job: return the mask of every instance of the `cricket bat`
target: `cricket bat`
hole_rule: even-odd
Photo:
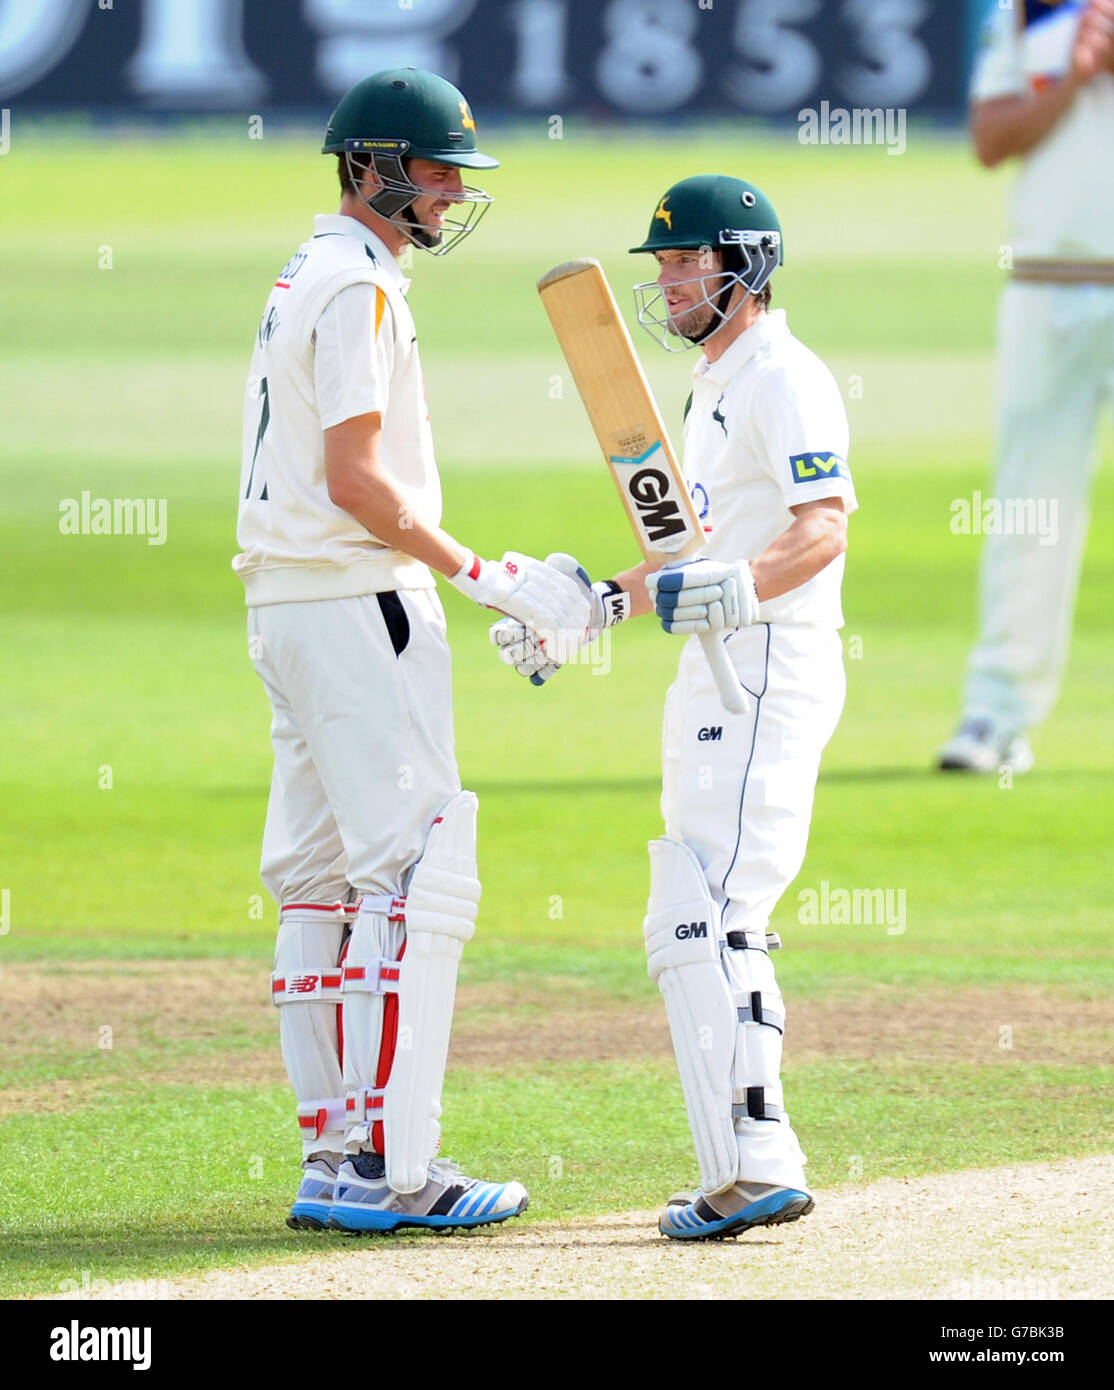
[[[635,349],[598,260],[578,258],[554,267],[539,279],[538,290],[645,558],[670,564],[694,557],[705,545],[705,533]],[[699,634],[724,707],[735,714],[745,710],[744,694],[719,632]]]

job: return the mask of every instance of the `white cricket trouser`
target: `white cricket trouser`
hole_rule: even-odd
[[[349,884],[359,893],[398,894],[403,876],[420,857],[434,816],[460,788],[452,725],[451,663],[443,611],[435,591],[423,589],[334,600],[268,605],[248,610],[252,659],[270,698],[275,762],[263,844],[261,876],[278,903],[347,901]],[[405,645],[397,657],[387,620],[404,629]]]
[[[787,624],[761,624],[740,630],[726,644],[748,697],[746,712],[734,716],[725,711],[698,640],[689,640],[682,655],[677,678],[667,697],[663,735],[663,815],[667,835],[686,842],[701,860],[712,896],[722,909],[724,930],[765,930],[774,906],[799,871],[806,850],[815,786],[821,755],[838,722],[846,692],[841,638],[834,630]]]
[[[1114,402],[1114,287],[1015,283],[1005,289],[999,307],[997,375],[997,457],[993,493],[998,499],[1041,499],[1056,525],[1044,534],[989,534],[984,543],[980,590],[980,636],[970,658],[964,701],[964,717],[986,719],[1005,733],[1019,732],[1045,720],[1055,703],[1069,649],[1076,592],[1089,521],[1089,496],[1097,455],[1098,420],[1103,401]]]
[[[455,758],[451,702],[451,668],[443,610],[434,589],[251,608],[248,620],[251,657],[271,700],[274,764],[260,870],[265,885],[285,911],[276,943],[275,972],[284,976],[335,968],[345,944],[345,919],[324,909],[363,894],[394,896],[404,891],[409,873],[422,854],[433,819],[460,787]],[[368,1075],[352,1076],[351,1086],[374,1084],[373,1041],[358,1036],[359,1010],[351,1018],[349,1003],[307,1002],[288,1003],[279,1009],[282,1054],[298,1103],[304,1156],[342,1150],[346,1076],[361,1057]],[[351,1045],[342,1070],[338,1012]],[[327,1113],[327,1122],[305,1128],[304,1111]]]
[[[699,641],[691,638],[682,654],[678,676],[667,697],[663,736],[663,812],[666,834],[691,846],[701,863],[711,894],[722,910],[722,932],[764,932],[776,903],[798,873],[805,856],[820,757],[837,724],[846,694],[841,641],[838,631],[790,624],[762,624],[740,630],[726,644],[747,695],[745,712],[735,716],[724,710]],[[736,1121],[741,1179],[803,1188],[803,1156],[790,1124],[744,1119]],[[767,1053],[767,1075],[736,1079],[739,1084],[772,1083],[780,1066],[780,1037]],[[752,953],[727,951],[728,969],[739,976],[756,967],[742,958]],[[761,988],[772,992],[777,986],[762,957]]]

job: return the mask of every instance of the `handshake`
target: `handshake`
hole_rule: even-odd
[[[582,633],[588,626],[592,613],[590,581],[571,556],[552,556],[544,563],[533,557],[516,552],[507,552],[498,563],[473,556],[450,581],[458,590],[482,606],[495,609],[507,615],[508,620],[539,633]],[[557,560],[568,562],[564,565],[553,564]]]
[[[510,552],[501,563],[517,567],[517,585],[491,598],[477,600],[510,615],[492,626],[489,634],[503,661],[539,687],[602,632],[632,615],[632,595],[613,580],[592,584],[586,571],[573,556],[563,553],[550,554],[544,563]],[[645,586],[665,631],[680,635],[730,632],[757,621],[759,604],[751,572],[745,561],[729,564],[706,560],[696,560],[649,574]]]
[[[545,564],[574,586],[583,605],[584,622],[574,625],[526,624],[511,617],[494,624],[490,630],[491,639],[498,649],[502,660],[537,685],[542,685],[579,651],[598,637],[601,631],[630,616],[631,598],[615,581],[592,584],[586,571],[572,555],[555,553],[547,557]]]
[[[539,685],[602,631],[630,614],[630,596],[613,581],[593,585],[583,567],[570,555],[556,552],[544,562],[516,552],[508,552],[500,562],[486,562],[476,557],[449,581],[478,603],[509,615],[491,628],[491,636],[503,660]]]

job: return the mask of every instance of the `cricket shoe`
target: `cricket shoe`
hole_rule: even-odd
[[[937,763],[939,770],[984,773],[996,773],[1005,768],[1019,774],[1030,771],[1035,761],[1028,741],[1023,735],[1008,735],[996,730],[988,719],[971,719],[962,723],[954,736],[937,754]]]
[[[393,1191],[386,1182],[384,1157],[376,1153],[361,1153],[345,1158],[340,1168],[329,1226],[354,1233],[386,1232],[408,1227],[438,1230],[470,1228],[502,1222],[527,1210],[528,1195],[520,1183],[487,1183],[468,1177],[450,1160],[433,1160],[426,1185],[416,1193],[406,1194]]]
[[[287,1226],[294,1230],[321,1230],[326,1228],[331,1214],[335,1187],[341,1156],[336,1154],[315,1154],[303,1164],[303,1174],[295,1201],[286,1222]]]
[[[724,1192],[708,1197],[699,1192],[675,1194],[659,1219],[659,1229],[663,1235],[675,1239],[720,1239],[738,1235],[754,1227],[775,1225],[794,1221],[814,1210],[813,1197],[803,1190],[762,1183],[738,1182]]]

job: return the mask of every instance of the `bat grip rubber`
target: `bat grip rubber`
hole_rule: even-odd
[[[729,713],[741,714],[746,709],[746,698],[734,666],[731,660],[720,631],[700,633],[700,642],[715,680],[722,704]]]

